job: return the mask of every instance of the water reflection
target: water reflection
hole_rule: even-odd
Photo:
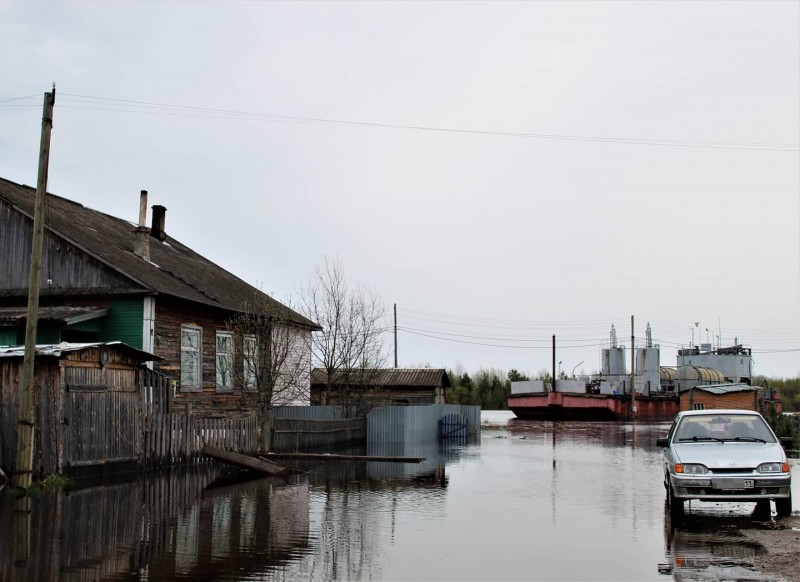
[[[665,574],[680,579],[759,579],[748,567],[763,548],[745,543],[739,532],[745,527],[766,527],[748,504],[733,508],[691,504],[682,523],[670,523],[664,509],[661,452],[654,442],[667,431],[668,424],[511,422],[483,433],[480,443],[442,447],[410,442],[360,453],[425,457],[423,463],[286,461],[301,470],[286,481],[272,478],[241,481],[241,476],[211,465],[151,474],[128,482],[89,486],[33,499],[30,513],[16,513],[13,495],[0,494],[0,580],[454,580],[665,580]]]
[[[732,515],[713,504],[708,504],[687,515],[678,522],[671,520],[668,509],[665,505],[665,541],[667,562],[659,567],[663,574],[672,574],[674,580],[769,580],[773,578],[753,571],[754,559],[767,551],[761,545],[747,540],[741,532],[746,529],[765,526],[764,520],[769,521],[771,513],[760,506],[750,509],[755,504],[742,504],[736,507],[737,513]]]
[[[235,580],[285,578],[284,565],[311,554],[291,576],[295,578],[334,579],[372,577],[380,570],[381,547],[391,543],[395,524],[407,512],[421,506],[435,515],[447,484],[444,459],[433,449],[424,463],[411,465],[395,463],[307,462],[302,472],[285,481],[277,478],[246,479],[216,464],[157,473],[123,483],[88,486],[18,501],[10,494],[0,494],[0,523],[6,525],[0,531],[0,580]],[[19,512],[18,503],[29,504],[30,513]]]

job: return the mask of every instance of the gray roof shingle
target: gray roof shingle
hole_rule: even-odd
[[[138,287],[146,292],[165,295],[230,311],[239,311],[245,302],[252,302],[255,294],[262,294],[278,309],[283,305],[168,235],[163,243],[151,235],[149,263],[133,253],[136,224],[83,206],[67,199],[47,194],[48,217],[46,229],[73,244],[131,281],[131,289]],[[36,189],[0,178],[0,200],[4,199],[32,220]],[[320,329],[319,325],[291,309],[292,322],[314,329]]]

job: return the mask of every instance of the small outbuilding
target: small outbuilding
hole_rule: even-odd
[[[159,357],[120,342],[64,343],[50,345],[37,345],[34,369],[34,475],[39,476],[62,472],[71,467],[139,460],[143,430],[141,409],[144,400],[170,399],[169,387],[162,383],[161,391],[155,391],[144,378],[153,374],[145,366],[145,362],[158,361]],[[15,472],[20,400],[19,386],[23,372],[24,346],[0,347],[0,468],[9,475]]]
[[[699,385],[679,393],[679,411],[693,410],[726,409],[759,410],[758,388],[742,383],[733,383],[729,384]]]
[[[311,404],[337,404],[337,392],[355,388],[361,390],[367,389],[374,395],[374,399],[381,404],[404,405],[446,404],[446,390],[452,385],[445,369],[424,368],[420,369],[401,369],[353,370],[346,372],[338,371],[333,373],[329,382],[327,370],[321,368],[314,368],[311,375]]]

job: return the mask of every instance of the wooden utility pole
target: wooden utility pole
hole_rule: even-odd
[[[637,411],[636,409],[635,392],[635,345],[634,322],[634,316],[631,316],[631,371],[630,375],[631,393],[631,418],[634,419]]]
[[[13,478],[16,487],[28,488],[32,483],[34,422],[35,380],[34,369],[40,286],[42,252],[44,232],[44,206],[47,186],[49,159],[50,140],[56,91],[54,86],[52,92],[44,94],[43,112],[39,161],[29,276],[29,289],[27,311],[25,345],[21,386],[16,466]]]
[[[397,307],[395,302],[394,307],[394,368],[397,369],[398,367],[397,338]]]
[[[552,337],[552,367],[553,369],[551,391],[556,392],[556,337],[554,334]]]

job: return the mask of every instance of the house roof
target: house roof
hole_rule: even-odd
[[[65,240],[126,278],[131,282],[130,288],[123,291],[165,295],[233,312],[240,311],[244,303],[252,303],[255,295],[261,295],[277,309],[288,309],[280,303],[168,235],[163,242],[152,235],[149,239],[149,262],[134,253],[135,231],[137,224],[85,207],[71,200],[47,194],[47,221],[45,227],[51,233]],[[36,189],[0,178],[0,200],[5,200],[32,221],[34,211]],[[295,323],[314,329],[321,329],[316,323],[290,309],[290,319]],[[59,290],[63,295],[66,290]]]
[[[51,307],[41,306],[38,312],[38,320],[51,320],[60,322],[66,325],[71,325],[106,316],[111,310],[107,308],[59,306]],[[27,307],[0,307],[0,324],[19,324],[27,318]]]
[[[357,375],[362,373],[369,375],[369,384],[373,386],[399,386],[421,388],[442,386],[446,388],[451,386],[446,370],[429,368],[417,369],[393,369],[367,370],[355,370],[351,372]],[[310,383],[320,385],[327,383],[327,374],[324,368],[313,368]],[[338,383],[343,374],[338,371],[334,376],[334,383]]]
[[[757,388],[747,384],[739,383],[733,383],[731,384],[706,385],[696,386],[695,389],[711,393],[717,395],[748,391],[756,391]]]
[[[63,342],[59,344],[38,344],[35,346],[36,356],[43,356],[59,357],[64,353],[79,351],[96,347],[100,347],[104,346],[115,347],[132,354],[138,358],[141,362],[163,360],[163,358],[151,353],[137,349],[127,344],[117,341],[112,342],[76,343]],[[19,358],[24,357],[25,350],[25,346],[6,346],[0,348],[0,358]]]

